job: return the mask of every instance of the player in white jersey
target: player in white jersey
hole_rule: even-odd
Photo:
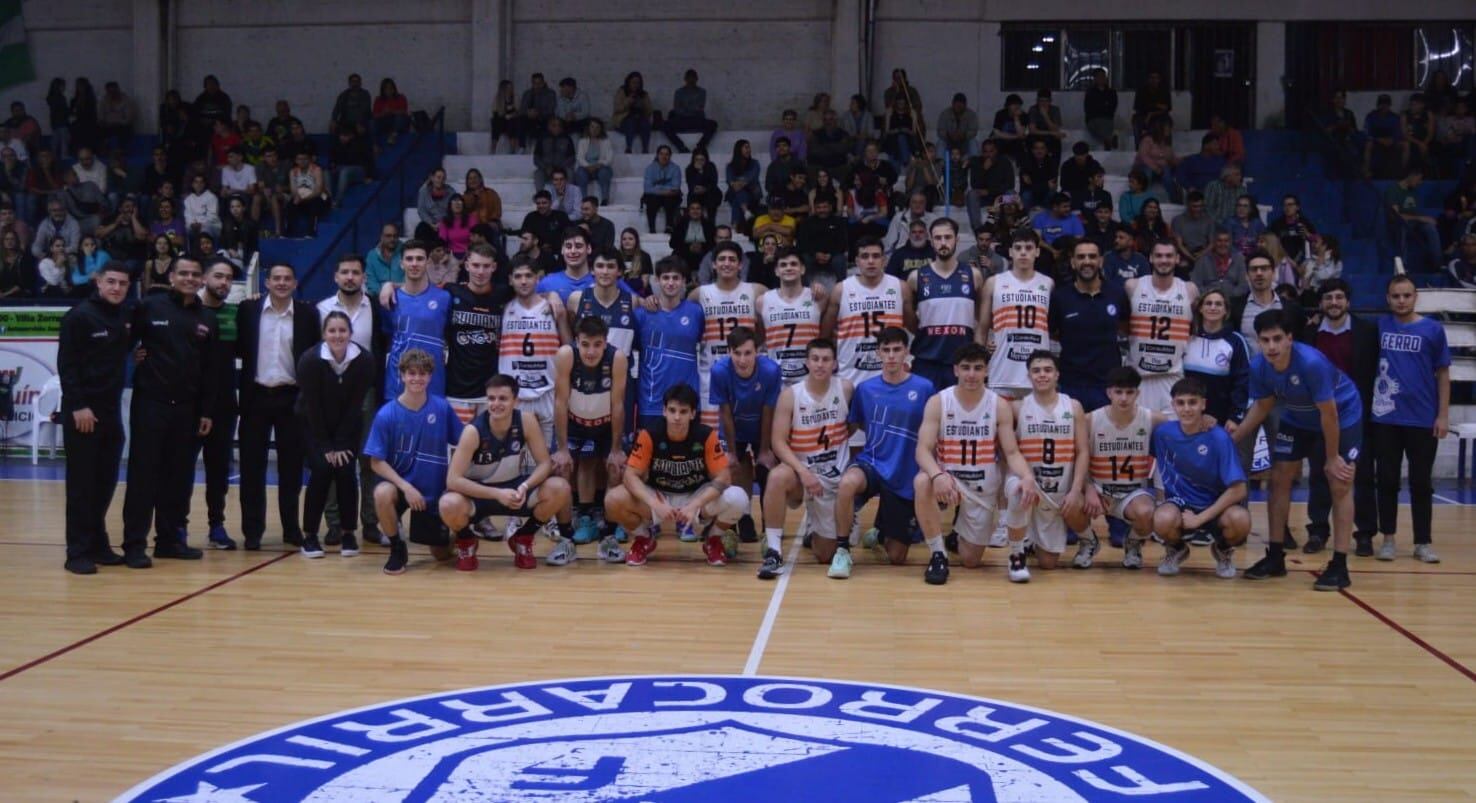
[[[960,348],[953,359],[957,384],[938,393],[929,400],[918,436],[917,457],[919,471],[914,482],[916,517],[933,555],[923,578],[930,584],[944,584],[948,576],[941,506],[957,506],[955,527],[959,537],[958,552],[966,567],[979,567],[995,525],[1002,474],[999,464],[1001,454],[1014,473],[1028,476],[1030,469],[1017,446],[1011,402],[986,388],[988,353],[983,346],[972,342]]]
[[[555,357],[560,347],[570,340],[564,307],[555,294],[541,296],[535,292],[538,280],[532,265],[526,259],[514,260],[510,275],[510,282],[517,296],[503,310],[498,372],[517,379],[519,387],[519,409],[530,411],[536,415],[547,444],[554,442],[554,417]]]
[[[781,286],[763,294],[758,301],[758,316],[762,327],[761,336],[766,354],[780,365],[783,381],[786,386],[802,381],[806,375],[806,345],[820,336],[825,303],[817,303],[814,293],[802,283],[805,267],[800,255],[792,249],[782,249],[777,256],[775,271]]]
[[[1049,305],[1054,283],[1052,279],[1036,272],[1035,264],[1040,248],[1039,234],[1028,228],[1016,231],[1011,237],[1010,252],[1011,270],[986,278],[976,336],[991,352],[987,387],[1011,399],[1020,399],[1032,392],[1032,382],[1028,369],[1028,362],[1033,351],[1050,349],[1049,326]]]
[[[1048,351],[1038,350],[1026,360],[1033,391],[1015,404],[1016,434],[1021,453],[1031,469],[1028,475],[1012,475],[1004,482],[1009,508],[1006,515],[1010,549],[1009,580],[1024,583],[1030,578],[1024,555],[1027,534],[1041,569],[1055,569],[1066,544],[1066,529],[1083,532],[1091,525],[1084,505],[1084,486],[1089,473],[1087,433],[1081,405],[1057,390],[1059,376],[1058,359]]]
[[[1193,304],[1198,294],[1197,287],[1176,277],[1174,273],[1178,263],[1178,249],[1172,241],[1163,240],[1154,244],[1150,254],[1151,276],[1126,280],[1125,289],[1129,299],[1129,348],[1127,364],[1137,370],[1142,377],[1138,404],[1156,412],[1168,414],[1172,412],[1171,386],[1183,376],[1183,364],[1191,329]]]
[[[873,237],[863,237],[858,241],[856,254],[857,274],[846,279],[834,287],[821,324],[821,334],[834,340],[837,347],[837,375],[849,381],[853,386],[881,374],[882,366],[877,350],[877,337],[884,328],[895,326],[916,332],[915,308],[911,288],[899,279],[885,273],[885,255],[880,241]]]
[[[714,283],[700,286],[690,292],[688,300],[698,304],[703,310],[705,324],[698,352],[700,423],[716,429],[720,424],[718,407],[710,402],[710,385],[711,369],[718,359],[728,354],[727,335],[739,326],[757,330],[757,301],[762,289],[760,285],[741,281],[739,273],[743,256],[741,247],[729,240],[718,244],[712,253],[716,279]]]
[[[806,345],[806,378],[782,390],[774,414],[771,447],[779,462],[769,473],[763,499],[766,544],[763,563],[757,577],[771,580],[783,571],[784,563],[780,550],[783,523],[787,510],[804,504],[808,528],[825,537],[835,539],[835,503],[840,477],[850,461],[848,416],[853,387],[846,379],[835,376],[836,346],[830,339],[816,338]]]

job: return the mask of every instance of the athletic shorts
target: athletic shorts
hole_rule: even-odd
[[[1005,520],[1007,526],[1013,529],[1026,528],[1026,540],[1045,552],[1061,554],[1067,546],[1067,527],[1060,513],[1061,500],[1042,494],[1033,508],[1025,509],[1020,506],[1022,484],[1019,477],[1012,475],[1005,480],[1004,487],[1007,504]]]
[[[473,505],[473,514],[470,522],[474,524],[492,516],[530,517],[537,503],[538,489],[534,488],[528,491],[525,496],[524,505],[519,508],[509,508],[500,502],[490,499],[467,497]],[[522,477],[517,479],[501,483],[490,484],[489,487],[504,489],[514,489],[528,478]]]
[[[1209,533],[1217,542],[1223,542],[1223,529],[1218,516],[1195,529],[1196,531]],[[1177,497],[1169,497],[1164,500],[1163,504],[1173,504],[1183,512],[1197,514],[1206,508],[1189,505],[1184,499]]]
[[[1326,449],[1321,431],[1311,431],[1297,428],[1282,420],[1272,448],[1272,462],[1300,462],[1316,452]],[[1355,462],[1361,450],[1363,432],[1362,421],[1351,426],[1342,428],[1339,434],[1339,454],[1349,463]]]
[[[968,481],[954,478],[960,497],[954,530],[962,540],[979,547],[986,547],[995,531],[998,514],[998,500],[1001,483],[997,468],[990,466],[984,479]]]
[[[990,385],[988,389],[1005,398],[1012,401],[1022,400],[1033,392],[1032,387],[1014,387]]]
[[[1172,386],[1182,377],[1177,375],[1165,376],[1149,375],[1142,378],[1139,390],[1138,405],[1154,412],[1169,414],[1173,413],[1173,405],[1171,391]]]
[[[787,505],[790,509],[801,507],[805,512],[801,535],[813,534],[817,537],[835,541],[836,537],[835,508],[839,482],[838,478],[828,480],[817,475],[823,489],[821,495],[816,496],[804,491],[803,485],[799,484],[798,490],[802,498],[798,505]]]
[[[488,408],[488,399],[484,396],[473,398],[458,398],[448,397],[447,400],[453,410],[463,424],[470,424],[476,416]]]
[[[747,493],[734,486],[729,486],[723,493],[703,507],[699,515],[699,520],[693,526],[693,530],[700,535],[709,523],[719,521],[736,523],[741,516],[750,512],[751,506]],[[663,501],[674,508],[683,508],[697,495],[712,486],[709,482],[689,493],[681,494],[662,491],[656,492]],[[675,524],[652,521],[653,526],[675,532]]]
[[[929,360],[914,358],[911,368],[911,372],[932,382],[937,392],[957,384],[957,380],[953,365],[949,363],[936,362]]]
[[[589,426],[578,423],[571,418],[567,430],[569,452],[576,459],[602,458],[610,453],[612,445],[612,425],[608,423],[597,426]]]
[[[395,506],[398,519],[409,511],[408,540],[413,543],[431,546],[449,546],[450,540],[439,514],[438,500],[426,499],[427,506],[425,511],[412,511],[402,491],[398,491]]]
[[[857,508],[874,497],[880,497],[874,524],[882,540],[894,540],[909,544],[914,541],[918,528],[913,500],[904,498],[889,489],[876,469],[868,463],[855,462],[851,465],[862,470],[866,479],[866,485],[862,493],[856,497]]]
[[[1097,409],[1107,406],[1110,401],[1103,386],[1095,384],[1080,383],[1066,380],[1064,377],[1059,384],[1059,392],[1067,396],[1081,404],[1085,413],[1089,413]]]
[[[1122,494],[1111,494],[1099,488],[1097,489],[1106,509],[1106,516],[1127,522],[1125,512],[1132,502],[1139,497],[1146,497],[1151,501],[1156,500],[1153,491],[1146,488],[1135,489]]]
[[[551,449],[554,441],[554,412],[555,408],[554,393],[550,391],[534,399],[526,399],[520,398],[517,402],[517,411],[530,411],[534,413],[539,423],[544,439],[545,448]],[[524,464],[531,466],[533,461],[531,450],[526,450]]]

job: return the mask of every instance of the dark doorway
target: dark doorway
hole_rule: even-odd
[[[1256,30],[1253,22],[1217,22],[1212,24],[1183,26],[1178,29],[1179,41],[1178,52],[1180,85],[1192,92],[1193,102],[1191,125],[1193,129],[1208,129],[1211,112],[1219,113],[1235,128],[1248,129],[1256,127],[1254,101]]]

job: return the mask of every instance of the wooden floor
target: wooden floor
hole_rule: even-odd
[[[1445,562],[1429,567],[1409,559],[1407,538],[1397,563],[1354,558],[1351,594],[1314,594],[1309,571],[1323,561],[1294,556],[1290,578],[1258,584],[1214,578],[1206,550],[1195,550],[1190,573],[1171,579],[1116,568],[1116,549],[1091,571],[1038,572],[1027,587],[1006,583],[998,550],[983,571],[956,568],[947,587],[933,588],[920,581],[922,553],[908,567],[881,566],[874,555],[860,555],[851,581],[830,581],[814,562],[799,562],[765,641],[755,645],[777,586],[755,580],[753,547],[723,570],[701,564],[696,547],[665,540],[647,567],[635,569],[583,560],[568,568],[515,572],[501,544],[484,544],[483,571],[462,575],[413,549],[410,573],[387,578],[377,546],[358,558],[309,561],[283,551],[271,536],[264,552],[208,553],[202,562],[162,562],[147,573],[112,567],[91,578],[63,573],[61,483],[10,480],[0,484],[0,795],[4,801],[106,800],[165,768],[218,746],[303,719],[407,696],[489,684],[595,675],[745,672],[900,684],[999,698],[1081,717],[1160,742],[1217,766],[1277,801],[1470,799],[1476,792],[1476,507],[1436,506],[1436,540]],[[1147,563],[1155,566],[1162,552],[1150,545]]]

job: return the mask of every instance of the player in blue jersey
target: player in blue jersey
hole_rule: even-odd
[[[688,270],[680,258],[668,257],[656,263],[656,310],[636,309],[636,327],[640,371],[637,402],[638,430],[658,426],[663,418],[664,396],[668,389],[677,384],[688,384],[697,392],[700,386],[697,358],[697,350],[706,324],[701,306],[686,299]]]
[[[399,519],[408,509],[410,541],[427,545],[438,561],[451,558],[450,542],[439,517],[439,498],[445,489],[449,463],[449,448],[458,445],[464,426],[446,399],[427,391],[434,372],[440,367],[430,354],[420,349],[409,349],[398,358],[395,373],[403,390],[377,411],[363,450],[380,482],[373,493],[380,531],[389,541],[390,555],[384,567],[385,574],[403,574],[408,560],[408,546],[400,536]]]
[[[1193,377],[1178,380],[1170,390],[1176,420],[1166,421],[1155,427],[1149,444],[1161,478],[1165,498],[1153,511],[1153,532],[1165,544],[1165,556],[1157,571],[1162,576],[1176,575],[1191,549],[1184,535],[1194,531],[1207,531],[1213,539],[1211,551],[1216,563],[1216,575],[1226,580],[1235,578],[1234,549],[1245,541],[1251,529],[1251,517],[1244,503],[1247,496],[1247,483],[1233,440],[1227,432],[1205,416],[1206,389],[1202,381]]]
[[[401,264],[405,274],[404,285],[387,284],[381,291],[381,299],[391,301],[382,320],[389,331],[390,343],[387,353],[387,366],[398,366],[400,357],[412,349],[419,349],[430,355],[435,365],[427,392],[435,396],[444,396],[446,379],[445,356],[445,335],[452,312],[452,297],[446,290],[430,285],[427,274],[429,248],[422,241],[410,240],[402,249]],[[388,370],[385,379],[385,399],[393,399],[403,390],[398,371]]]
[[[908,277],[907,281],[916,301],[917,333],[912,343],[913,362],[911,372],[932,382],[938,390],[957,384],[952,357],[962,345],[974,342],[985,280],[978,268],[958,263],[957,257],[958,227],[956,222],[946,217],[932,221],[929,235],[936,256]]]
[[[917,439],[924,417],[927,401],[934,393],[933,383],[908,371],[908,333],[900,327],[886,327],[877,337],[877,351],[882,363],[882,374],[857,385],[850,404],[849,421],[851,431],[864,430],[867,434],[865,445],[841,478],[837,492],[835,540],[830,540],[820,533],[811,541],[816,558],[830,564],[829,578],[846,579],[851,573],[850,535],[855,518],[855,507],[875,496],[881,496],[875,522],[891,562],[903,564],[916,526],[913,482],[918,470],[916,456]],[[935,551],[943,549],[941,543],[928,545]]]
[[[586,230],[577,226],[568,226],[562,232],[563,239],[560,249],[564,270],[550,273],[540,279],[536,292],[541,295],[554,292],[567,307],[572,294],[592,287],[597,283],[590,264],[591,248]],[[634,290],[622,280],[617,280],[617,285],[621,291],[634,295]]]
[[[757,479],[761,495],[767,483],[767,473],[777,462],[770,443],[774,410],[784,384],[781,366],[771,358],[758,354],[757,334],[749,327],[739,326],[731,331],[727,336],[728,355],[719,359],[712,368],[708,402],[718,406],[721,429],[733,461],[731,468],[734,486],[748,490]],[[758,541],[758,532],[751,514],[745,513],[738,522],[739,541],[750,543]]]
[[[1313,586],[1318,591],[1335,591],[1352,585],[1345,562],[1351,545],[1353,502],[1350,492],[1355,473],[1355,461],[1362,446],[1361,400],[1353,382],[1312,346],[1294,342],[1295,322],[1280,308],[1259,313],[1253,323],[1263,352],[1251,361],[1249,391],[1252,404],[1234,437],[1238,440],[1253,434],[1279,401],[1282,405],[1280,428],[1272,445],[1272,478],[1268,501],[1270,542],[1266,556],[1245,572],[1247,580],[1285,576],[1284,535],[1289,514],[1291,485],[1301,474],[1302,460],[1309,460],[1312,471],[1326,472],[1333,501],[1334,555]]]

